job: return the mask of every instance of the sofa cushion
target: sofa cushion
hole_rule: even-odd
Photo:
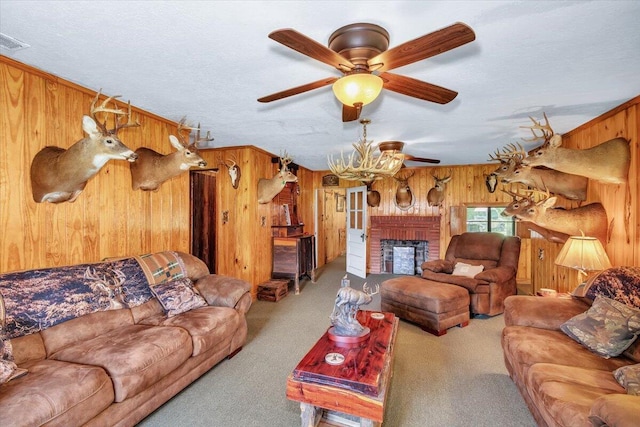
[[[0,391],[1,424],[7,426],[37,426],[49,423],[62,426],[82,425],[89,421],[95,414],[107,408],[114,401],[114,392],[109,376],[101,367],[76,364],[53,360],[42,360],[30,365],[28,374],[1,386]]]
[[[604,297],[598,296],[591,307],[584,313],[577,315],[570,319],[561,326],[561,330],[590,350],[603,357],[609,358],[620,355],[633,343],[640,331],[640,311],[617,301]]]
[[[17,366],[14,361],[12,348],[10,340],[5,336],[3,331],[0,328],[0,385],[5,383],[12,379],[15,371],[17,370]]]
[[[142,325],[127,325],[89,340],[76,343],[51,355],[52,359],[103,367],[112,379],[116,402],[121,402],[145,389],[176,368],[191,356],[192,350],[191,338],[185,329],[173,327],[153,327]]]
[[[168,317],[171,317],[184,312],[207,305],[206,301],[193,289],[193,284],[191,280],[186,277],[165,282],[151,287],[152,292],[156,297],[164,309]]]
[[[627,394],[636,395],[640,395],[640,364],[633,365],[628,365],[617,369],[612,373],[617,382],[627,390]]]
[[[441,273],[435,273],[429,270],[424,270],[422,273],[422,278],[438,282],[456,285],[466,288],[469,292],[476,293],[489,293],[489,282],[483,281],[473,278],[462,276],[455,276],[451,274]]]
[[[583,346],[567,336],[561,331],[522,326],[508,326],[503,329],[502,336],[502,344],[505,358],[517,372],[519,378],[524,378],[529,367],[537,363],[552,363],[561,365],[608,371],[610,373],[619,367],[630,364],[630,360],[623,358],[603,358],[596,354],[586,350]]]
[[[421,268],[423,270],[427,269],[436,273],[452,273],[454,268],[454,263],[450,261],[446,260],[438,259],[440,260],[432,260],[426,261],[422,263]]]
[[[231,338],[236,332],[240,326],[241,318],[237,311],[232,308],[226,307],[215,307],[208,306],[199,308],[171,317],[160,315],[152,316],[141,321],[142,324],[150,325],[175,326],[182,328],[188,331],[191,337],[193,345],[193,349],[192,356],[196,356],[218,346],[228,346]]]
[[[235,307],[240,298],[245,294],[251,290],[251,285],[246,281],[232,277],[216,274],[211,274],[196,281],[195,286],[199,292],[205,299],[210,306],[218,306]]]
[[[578,426],[591,425],[588,418],[590,409],[596,399],[604,395],[625,392],[615,380],[610,372],[576,367],[544,363],[539,363],[530,367],[527,377],[527,389],[535,407],[539,410],[546,423],[551,426]]]

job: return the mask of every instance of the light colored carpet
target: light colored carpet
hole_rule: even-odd
[[[277,303],[262,301],[255,301],[247,316],[249,327],[248,341],[241,352],[232,359],[223,361],[144,420],[140,426],[217,426],[224,427],[257,426],[292,427],[301,425],[299,403],[287,400],[285,393],[286,378],[304,355],[330,325],[329,318],[345,267],[343,256],[322,268],[316,284],[306,280],[301,283],[301,294],[296,296],[291,286],[289,295]],[[536,425],[504,366],[500,344],[500,334],[504,323],[501,315],[491,318],[472,319],[468,327],[449,329],[446,335],[436,337],[405,321],[400,322],[396,344],[393,375],[383,425],[389,427],[460,426],[532,426]],[[366,280],[370,286],[395,276],[389,275],[370,275]],[[368,310],[380,310],[380,297],[376,295],[372,303],[360,308]],[[360,288],[365,280],[350,275],[351,287]]]

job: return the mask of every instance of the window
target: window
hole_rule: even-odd
[[[466,230],[469,232],[495,232],[503,234],[507,236],[515,236],[515,218],[512,216],[502,216],[505,207],[493,207],[467,207],[466,218]]]

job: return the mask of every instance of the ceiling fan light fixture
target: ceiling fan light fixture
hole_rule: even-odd
[[[333,85],[333,91],[337,99],[343,104],[351,107],[360,104],[363,106],[368,104],[375,100],[381,92],[383,85],[383,80],[379,76],[367,73],[353,73],[345,76],[337,80]]]

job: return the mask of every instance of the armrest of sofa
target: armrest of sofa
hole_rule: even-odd
[[[628,427],[636,426],[640,425],[640,396],[624,394],[611,394],[602,396],[595,400],[590,411],[589,419],[594,426],[605,426]]]
[[[421,266],[422,270],[428,270],[432,271],[436,273],[447,273],[449,274],[453,272],[454,268],[454,263],[450,261],[441,259],[439,260],[435,260],[427,261],[423,262]]]
[[[194,285],[210,306],[218,306],[234,308],[241,312],[246,313],[250,307],[252,299],[250,293],[251,285],[243,280],[227,276],[215,274],[209,274],[197,280]]]
[[[519,295],[514,295],[506,298],[504,302],[504,320],[506,326],[518,325],[519,326],[529,326],[544,329],[559,330],[561,325],[574,316],[588,310],[589,306],[585,303],[577,299],[573,299],[552,297],[543,297]]]
[[[474,277],[475,279],[482,280],[489,282],[499,283],[503,283],[507,281],[515,276],[515,271],[512,267],[502,266],[500,267],[490,268],[479,273]]]

